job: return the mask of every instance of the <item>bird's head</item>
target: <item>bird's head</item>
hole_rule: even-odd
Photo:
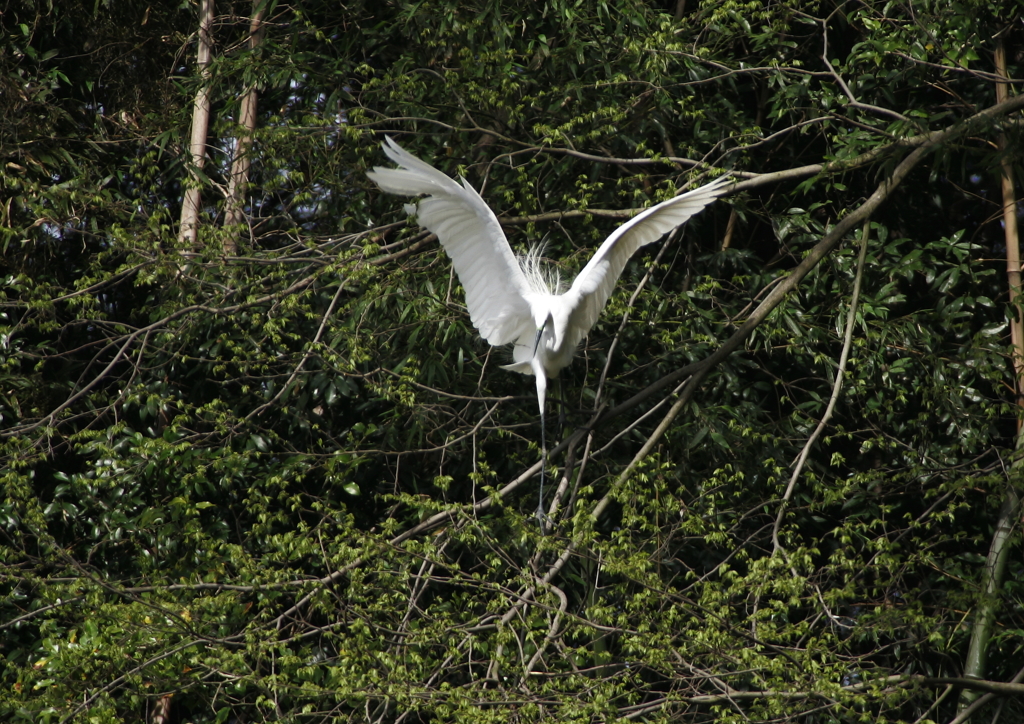
[[[534,304],[532,312],[537,333],[534,350],[535,356],[543,343],[544,347],[549,353],[559,350],[565,338],[569,319],[569,311],[562,302],[563,297],[551,295],[541,304]]]
[[[536,356],[542,344],[546,331],[549,338],[554,332],[554,327],[550,311],[545,305],[534,304],[532,311],[536,332],[536,337],[533,351],[533,355]]]

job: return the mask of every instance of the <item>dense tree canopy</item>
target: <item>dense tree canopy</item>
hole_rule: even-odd
[[[0,295],[0,720],[34,722],[520,722],[887,722],[1019,721],[1024,711],[1024,567],[1020,542],[1020,258],[1017,246],[1024,28],[1015,4],[988,0],[899,2],[579,1],[157,3],[8,0],[0,17],[0,240],[3,256]],[[531,379],[500,370],[510,353],[489,347],[471,326],[457,278],[436,240],[366,178],[386,133],[448,174],[465,176],[494,208],[517,252],[543,241],[552,265],[570,280],[614,226],[639,210],[728,171],[738,181],[725,199],[634,258],[549,408],[549,529],[534,519],[541,444]]]

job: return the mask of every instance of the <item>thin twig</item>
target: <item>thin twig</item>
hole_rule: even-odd
[[[779,507],[772,533],[773,553],[778,553],[782,548],[778,536],[785,511],[793,493],[795,486],[815,442],[824,430],[832,416],[841,391],[847,363],[852,345],[853,330],[855,326],[864,266],[870,231],[870,220],[865,218],[862,234],[853,290],[848,311],[843,345],[831,395],[825,411],[815,429],[804,445],[795,462],[790,480]]]

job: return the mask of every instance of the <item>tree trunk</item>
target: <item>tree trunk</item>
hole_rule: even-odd
[[[251,150],[256,121],[258,91],[254,83],[243,96],[240,103],[239,124],[242,130],[237,138],[228,189],[228,206],[225,222],[226,226],[245,224],[244,202],[251,162]],[[263,0],[253,0],[253,11],[249,33],[249,50],[254,50],[261,43],[263,32],[262,18],[265,6]],[[234,255],[237,251],[238,237],[230,236],[225,239],[223,252],[227,255]]]
[[[997,610],[1010,547],[1012,529],[1020,509],[1020,500],[1012,476],[1008,483],[983,573],[982,597],[978,605],[964,670],[964,677],[983,679],[986,674],[987,651]],[[1018,406],[1024,406],[1022,387],[1024,376],[1024,332],[1021,317],[1021,265],[1016,213],[1016,204],[1012,163],[1008,154],[1005,133],[998,136],[998,145],[1002,155],[1001,163],[1003,215],[1006,247],[1008,283],[1012,313],[1011,324],[1012,353],[1015,378],[1014,388]],[[996,73],[1002,78],[1007,78],[1005,45],[1001,36],[997,41],[995,57]],[[1020,455],[1024,450],[1024,435],[1021,424],[1022,418],[1018,414],[1017,456],[1010,470],[1019,469],[1022,464]],[[963,690],[960,700],[961,709],[965,708],[979,696],[979,692]],[[997,102],[1008,101],[1008,84],[999,81],[996,88]]]
[[[196,97],[193,116],[190,145],[191,166],[190,170],[191,182],[186,189],[183,201],[179,234],[179,241],[195,246],[197,239],[199,210],[201,201],[199,172],[205,166],[206,142],[209,125],[210,110],[209,83],[212,42],[211,30],[213,15],[213,0],[202,0],[200,10],[198,54],[198,63],[202,84]]]

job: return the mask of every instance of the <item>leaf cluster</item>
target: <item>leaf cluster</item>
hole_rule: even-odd
[[[194,67],[195,9],[124,2],[120,23],[103,3],[55,9],[25,0],[4,13],[0,85],[4,177],[0,197],[0,566],[0,718],[12,721],[136,721],[167,705],[179,721],[776,721],[949,721],[957,711],[942,682],[961,676],[974,613],[985,599],[979,580],[1005,491],[1020,488],[1003,253],[996,136],[1018,149],[1017,126],[1001,118],[933,149],[871,218],[867,264],[858,272],[856,237],[845,239],[716,367],[702,367],[835,226],[855,211],[927,135],[950,128],[993,104],[992,39],[1015,19],[999,2],[944,3],[570,2],[266,3],[266,42],[248,45],[248,5],[219,5],[214,60],[205,76]],[[548,440],[557,505],[547,526],[534,519],[540,432],[529,380],[500,371],[508,351],[489,348],[472,327],[450,264],[436,243],[366,179],[384,134],[481,191],[519,252],[542,240],[562,278],[570,278],[622,218],[708,176],[731,170],[743,188],[629,264],[602,318],[561,380],[559,440]],[[239,131],[237,97],[254,86],[260,93],[244,236],[228,254],[224,196]],[[988,679],[1012,680],[1022,651],[1020,556],[1010,560],[988,660]],[[195,93],[209,87],[215,108],[207,166],[190,182],[185,149]],[[847,332],[852,344],[835,410],[789,495],[795,460],[827,410]],[[175,225],[188,184],[202,187],[200,243],[182,244]],[[856,278],[862,289],[851,331],[846,319]],[[1003,700],[1003,717],[1020,714],[1019,697]],[[1004,41],[1023,48],[1018,24]]]

